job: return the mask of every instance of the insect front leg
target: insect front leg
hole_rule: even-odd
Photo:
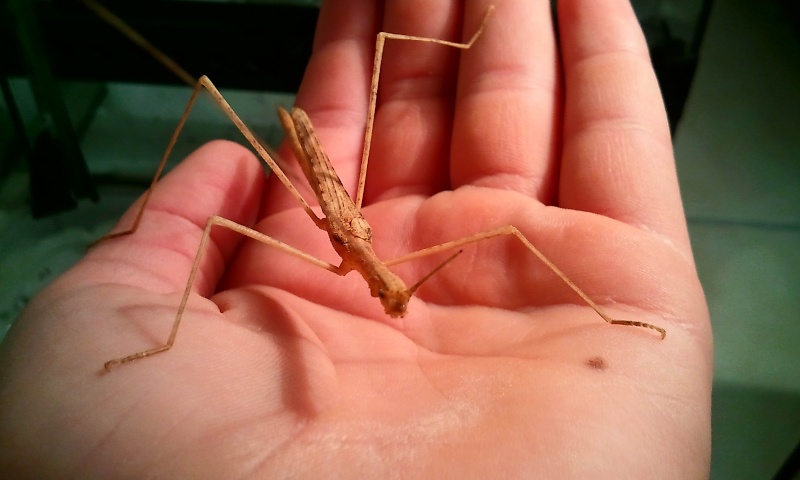
[[[616,319],[609,315],[598,305],[543,253],[530,242],[516,227],[509,225],[478,233],[417,251],[385,262],[387,266],[395,265],[441,252],[462,247],[474,243],[505,235],[513,235],[532,253],[554,273],[606,322],[610,324],[630,326],[652,329],[658,332],[663,340],[666,335],[666,330],[661,327],[648,323],[634,320]]]
[[[201,240],[198,247],[181,301],[167,341],[161,345],[126,356],[109,360],[103,366],[108,372],[113,366],[134,361],[143,358],[152,356],[166,351],[172,348],[201,263],[205,251],[209,240],[212,227],[219,226],[226,228],[268,245],[276,248],[319,267],[341,275],[341,268],[297,249],[289,245],[262,233],[217,215],[208,218]]]

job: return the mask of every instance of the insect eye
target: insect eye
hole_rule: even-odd
[[[380,298],[381,299],[386,297],[384,290],[380,289],[377,293],[378,298]]]

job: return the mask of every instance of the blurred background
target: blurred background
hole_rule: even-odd
[[[792,0],[632,0],[645,32],[670,118],[683,197],[699,273],[709,302],[715,337],[712,479],[800,479],[800,132],[800,3]],[[3,0],[0,16],[0,340],[31,297],[82,256],[88,243],[107,232],[121,213],[145,190],[192,90],[175,75],[76,0]],[[113,11],[193,75],[208,74],[248,125],[274,146],[282,137],[273,112],[276,104],[290,105],[309,55],[317,13],[317,1],[119,1],[108,2]],[[214,138],[240,139],[237,131],[209,101],[200,100],[173,155],[173,164],[199,145]]]

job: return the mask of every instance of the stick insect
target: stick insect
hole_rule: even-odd
[[[387,39],[431,43],[467,51],[477,41],[487,26],[493,7],[489,7],[481,24],[468,42],[460,43],[438,39],[383,32],[377,36],[373,70],[360,173],[355,200],[350,197],[317,139],[308,115],[299,108],[285,109],[278,106],[278,116],[301,169],[320,205],[324,216],[318,217],[281,168],[271,153],[256,138],[208,78],[203,76],[196,82],[192,95],[164,154],[156,174],[131,228],[125,231],[112,233],[100,240],[105,240],[130,234],[138,228],[147,200],[159,177],[192,107],[201,91],[206,90],[297,201],[316,226],[327,233],[336,252],[341,258],[340,265],[334,265],[250,228],[216,215],[208,218],[170,334],[165,344],[106,362],[103,367],[110,371],[111,367],[167,351],[173,346],[212,227],[221,226],[278,249],[341,276],[353,271],[358,272],[368,284],[371,295],[379,299],[386,314],[392,317],[401,317],[406,314],[408,303],[420,285],[456,257],[464,246],[498,236],[513,235],[607,323],[611,324],[646,328],[658,331],[662,340],[667,334],[663,328],[645,322],[611,318],[582,290],[538,249],[516,228],[510,224],[430,247],[387,261],[380,260],[372,248],[371,228],[361,212],[376,106],[379,79],[384,44]],[[450,250],[457,250],[410,288],[389,268],[394,265]]]

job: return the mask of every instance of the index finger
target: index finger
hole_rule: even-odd
[[[334,166],[337,173],[349,192],[354,192],[359,171],[364,134],[364,122],[367,110],[369,83],[375,40],[383,5],[373,0],[350,0],[346,1],[326,0],[321,6],[315,34],[313,50],[305,71],[297,96],[295,105],[306,111],[311,119],[317,136]],[[272,178],[266,197],[262,201],[262,211],[266,215],[299,206],[283,186]],[[296,178],[304,178],[295,161],[290,159],[288,168],[294,169]],[[290,148],[285,148],[279,151],[284,158],[291,158]]]
[[[669,129],[659,87],[650,61],[644,36],[628,0],[562,0],[558,11],[565,89],[564,124],[559,203],[562,207],[601,214],[635,226],[657,232],[688,247],[688,235],[680,196]]]

